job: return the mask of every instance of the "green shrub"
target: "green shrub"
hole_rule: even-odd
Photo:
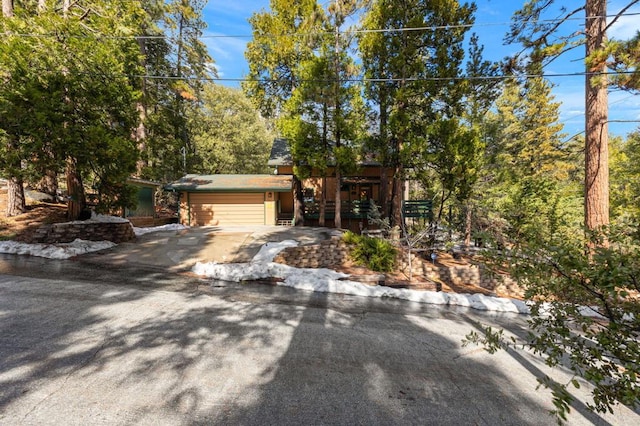
[[[343,240],[348,244],[352,246],[350,254],[354,261],[359,264],[363,265],[374,271],[381,272],[389,272],[393,271],[396,255],[396,248],[389,242],[382,239],[359,235],[349,231],[343,235]]]

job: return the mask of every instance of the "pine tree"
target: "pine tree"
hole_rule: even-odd
[[[584,220],[587,228],[593,230],[599,229],[609,224],[608,119],[607,78],[604,74],[611,51],[606,34],[607,28],[617,21],[633,2],[623,7],[619,13],[608,17],[606,0],[586,0],[584,5],[572,11],[560,6],[560,17],[552,20],[542,19],[544,13],[551,11],[556,2],[543,0],[530,0],[514,16],[511,29],[506,41],[522,43],[530,62],[544,66],[579,44],[585,44],[585,77],[586,81],[585,98],[585,133]],[[561,32],[562,24],[583,11],[586,15],[584,36],[580,30],[566,35]]]
[[[394,168],[390,192],[383,186],[384,201],[391,194],[391,215],[395,224],[399,224],[401,220],[401,204],[406,163],[426,162],[425,154],[428,150],[424,136],[430,124],[440,118],[448,119],[461,115],[462,109],[460,88],[456,81],[464,55],[463,42],[466,27],[455,24],[472,24],[475,5],[462,5],[452,0],[429,1],[413,0],[400,3],[386,0],[374,1],[363,17],[362,24],[363,29],[396,28],[400,31],[364,32],[359,41],[365,77],[376,81],[367,86],[367,95],[378,107],[378,134],[375,139],[382,165]],[[435,31],[402,31],[402,28],[419,28],[438,27]]]
[[[315,0],[296,1],[292,0],[270,0],[270,11],[254,13],[249,21],[253,29],[253,40],[248,43],[245,56],[249,65],[248,81],[243,84],[243,90],[261,112],[265,118],[275,121],[285,109],[285,105],[300,84],[300,65],[312,58],[314,49],[318,48],[320,40],[316,37],[325,13]],[[294,224],[304,226],[304,204],[302,187],[300,178],[303,165],[294,153],[294,167],[299,170],[294,175]],[[296,150],[292,147],[292,153]]]

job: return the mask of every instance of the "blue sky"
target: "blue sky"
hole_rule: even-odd
[[[226,81],[223,79],[240,79],[246,76],[249,69],[244,57],[245,44],[251,39],[251,28],[247,20],[254,12],[269,9],[269,0],[209,0],[204,10],[204,18],[208,25],[204,40],[216,62],[222,85],[239,86],[238,81]],[[472,30],[477,33],[485,48],[484,52],[486,59],[499,60],[519,50],[515,45],[503,46],[503,38],[508,29],[512,13],[522,5],[523,1],[505,0],[477,0],[476,25]],[[553,92],[557,101],[562,103],[560,120],[565,126],[566,136],[572,136],[584,130],[584,77],[557,77],[550,80],[555,85]],[[610,107],[610,120],[633,120],[640,121],[640,95],[635,95],[625,92],[612,92],[609,99]],[[551,64],[545,72],[549,74],[580,72],[584,70],[582,61],[584,49],[579,47],[562,59]],[[625,39],[631,37],[640,27],[640,16],[630,16],[622,18],[609,33],[610,38]],[[623,136],[640,127],[640,122],[630,123],[609,122],[610,133]],[[618,11],[629,1],[609,0],[609,15]],[[568,0],[559,2],[569,10],[577,8],[585,0]],[[583,20],[569,22],[566,27],[568,31],[579,31],[583,25]],[[640,13],[640,5],[635,5],[629,12]],[[554,19],[559,13],[548,17]]]

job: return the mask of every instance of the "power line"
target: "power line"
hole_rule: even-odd
[[[382,33],[386,32],[395,33],[419,31],[429,31],[453,29],[459,29],[479,27],[504,26],[513,24],[511,22],[489,23],[460,24],[450,25],[439,25],[419,27],[392,28],[376,29],[359,29],[343,31],[338,32],[338,34],[353,34]],[[171,39],[172,37],[168,35],[124,35],[122,36],[112,35],[69,34],[65,37],[78,38],[111,39],[119,39],[126,40],[130,39],[141,40],[156,40]],[[528,21],[532,23],[548,23],[550,24],[571,21],[583,21],[587,19],[610,18],[618,17],[618,15],[605,15],[603,16],[594,16],[582,18],[548,19],[544,19]],[[269,34],[264,34],[260,36],[273,37],[283,36],[286,37],[298,37],[328,35],[336,35],[335,31],[318,31],[316,32],[294,33],[277,35]],[[57,37],[61,34],[53,33],[19,33],[5,32],[0,34],[4,37],[12,36],[16,37],[33,38]],[[254,34],[238,34],[234,35],[218,34],[206,34],[199,37],[201,39],[242,38],[254,38]],[[619,17],[625,17],[640,16],[640,12],[620,14]]]
[[[452,81],[477,81],[518,79],[549,78],[574,77],[584,77],[588,76],[595,77],[605,75],[625,75],[637,73],[634,71],[617,71],[615,72],[603,72],[593,73],[587,72],[540,74],[506,75],[484,76],[467,76],[445,77],[419,77],[399,78],[395,77],[383,78],[368,78],[364,77],[356,78],[345,78],[337,79],[338,82],[349,83],[383,83],[406,82],[422,82],[431,81],[435,82]],[[105,76],[117,77],[136,78],[154,80],[171,80],[225,82],[244,82],[275,83],[289,81],[285,79],[253,78],[234,78],[214,77],[192,76],[175,76],[140,74],[111,74]],[[295,81],[299,83],[304,82],[306,83],[311,82],[321,83],[336,82],[336,79],[296,79]]]

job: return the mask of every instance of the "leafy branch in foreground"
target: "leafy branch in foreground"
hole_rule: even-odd
[[[546,364],[552,367],[559,366],[567,369],[575,376],[567,384],[560,384],[548,378],[539,379],[540,384],[551,390],[558,420],[565,421],[573,398],[568,391],[569,386],[580,387],[575,377],[581,377],[593,385],[589,409],[599,412],[612,412],[612,407],[620,403],[634,407],[640,406],[640,345],[638,340],[640,336],[640,240],[623,233],[609,229],[605,234],[591,234],[588,240],[578,239],[558,241],[554,244],[522,246],[500,258],[501,265],[508,265],[511,275],[518,280],[531,304],[530,332],[527,340],[519,349],[528,349],[544,357]],[[473,332],[466,336],[464,344],[482,344],[490,354],[507,347],[518,350],[515,341],[507,343],[502,330],[494,330],[490,327],[481,327],[481,334]]]

